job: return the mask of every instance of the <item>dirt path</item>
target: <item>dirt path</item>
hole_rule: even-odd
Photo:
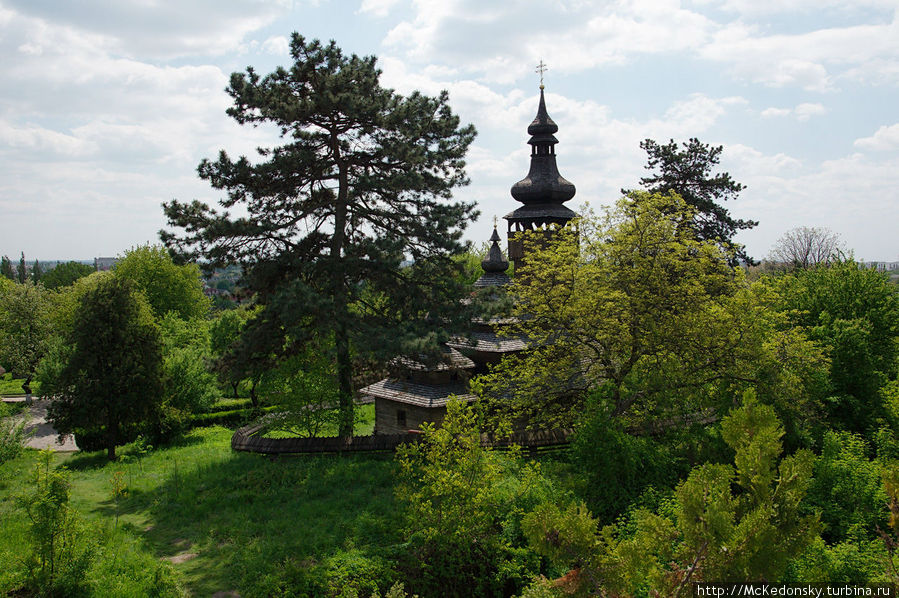
[[[25,444],[30,448],[41,449],[48,449],[60,452],[75,452],[79,450],[72,435],[66,436],[61,444],[58,439],[58,433],[46,419],[49,401],[45,399],[39,399],[34,401],[28,412],[28,422],[25,432],[31,434]],[[10,402],[19,402],[25,399],[17,399]],[[22,419],[25,415],[18,415],[17,419]],[[3,399],[9,402],[10,399]]]

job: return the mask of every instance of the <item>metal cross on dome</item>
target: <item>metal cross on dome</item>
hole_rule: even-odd
[[[546,70],[548,70],[548,66],[543,62],[542,57],[535,71],[535,72],[540,74],[540,88],[543,89],[544,85],[543,76]]]

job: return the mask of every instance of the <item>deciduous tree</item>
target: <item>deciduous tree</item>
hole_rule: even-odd
[[[160,337],[150,306],[130,281],[113,276],[100,279],[94,288],[90,289],[81,297],[78,315],[69,342],[71,349],[59,375],[48,381],[52,387],[44,390],[56,396],[47,413],[56,430],[62,434],[86,432],[90,434],[101,435],[109,458],[114,460],[116,446],[130,440],[134,424],[144,421],[153,414],[162,397],[162,359]]]
[[[788,231],[779,238],[768,257],[769,261],[780,263],[795,269],[804,269],[820,265],[825,265],[839,259],[844,250],[839,234],[822,227],[798,227]]]
[[[42,275],[41,281],[47,289],[56,289],[68,286],[74,283],[78,279],[89,275],[95,271],[94,267],[74,261],[69,261],[58,265]]]
[[[204,295],[199,267],[195,264],[177,265],[163,247],[146,245],[136,247],[126,252],[125,256],[115,265],[115,275],[120,278],[132,280],[136,288],[145,295],[156,317],[160,319],[172,310],[182,319],[203,318],[207,316],[210,306],[209,299]]]
[[[292,65],[261,78],[252,68],[233,74],[227,91],[234,101],[227,113],[241,124],[277,126],[285,143],[260,150],[256,161],[243,157],[233,161],[223,150],[216,161],[204,160],[198,168],[201,177],[228,194],[220,203],[226,210],[238,206],[247,211],[246,218],[220,214],[200,202],[185,204],[175,201],[164,206],[170,225],[184,229],[182,236],[163,231],[163,241],[187,256],[203,256],[212,267],[241,262],[248,288],[255,292],[264,310],[246,326],[242,343],[255,343],[247,352],[254,361],[300,351],[304,342],[314,337],[332,339],[342,411],[340,435],[353,434],[353,356],[419,350],[420,339],[457,312],[461,286],[453,277],[458,267],[450,257],[462,249],[461,230],[476,213],[472,204],[448,202],[454,187],[468,183],[464,171],[464,155],[475,134],[473,126],[461,127],[448,106],[446,92],[433,99],[416,92],[404,97],[380,85],[374,57],[345,56],[335,43],[308,42],[296,33],[291,40]]]
[[[47,350],[53,332],[51,322],[51,305],[46,293],[41,286],[27,281],[23,284],[15,284],[8,292],[0,294],[0,364],[13,372],[16,376],[25,378],[23,388],[29,401],[32,393],[30,385],[39,363]]]

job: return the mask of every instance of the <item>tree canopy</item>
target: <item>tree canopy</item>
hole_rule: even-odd
[[[7,291],[0,293],[0,365],[13,372],[16,376],[25,378],[23,388],[27,395],[31,393],[30,384],[40,361],[46,352],[52,335],[51,318],[51,303],[42,286],[27,281],[23,284],[13,284]]]
[[[734,242],[733,238],[738,231],[755,227],[758,221],[736,219],[718,202],[735,199],[745,187],[732,179],[729,173],[712,173],[718,164],[724,146],[711,146],[692,137],[681,150],[673,139],[666,144],[660,144],[650,138],[642,141],[639,146],[646,151],[649,159],[645,169],[654,171],[651,176],[641,178],[640,184],[651,193],[666,194],[673,191],[680,195],[686,203],[695,209],[693,224],[698,239],[714,241],[727,251],[733,253],[733,264],[741,261],[751,265],[756,262],[745,253],[743,246]]]
[[[195,264],[177,265],[163,247],[146,245],[136,247],[126,252],[125,256],[115,265],[115,273],[117,277],[133,281],[136,288],[144,294],[157,318],[160,319],[170,311],[175,312],[181,319],[204,317],[209,313],[210,303],[203,290],[199,267]]]
[[[56,289],[68,286],[72,284],[77,280],[94,272],[95,268],[88,265],[73,261],[70,261],[65,263],[59,264],[42,275],[41,281],[47,289]]]
[[[109,458],[115,459],[115,446],[132,439],[129,427],[149,419],[162,397],[162,357],[159,333],[149,306],[130,281],[116,277],[104,277],[81,297],[79,313],[68,342],[71,347],[57,376],[43,383],[42,391],[56,396],[48,410],[49,419],[60,434],[85,433],[101,436]]]
[[[227,113],[240,124],[273,123],[280,131],[283,145],[260,149],[256,161],[243,156],[234,161],[223,150],[216,161],[205,160],[197,167],[201,177],[228,194],[220,203],[226,210],[239,206],[248,213],[241,217],[216,211],[201,203],[170,202],[164,206],[170,225],[184,230],[183,235],[162,231],[162,240],[185,256],[203,256],[211,266],[242,263],[246,282],[264,308],[248,325],[243,334],[247,362],[296,352],[312,337],[332,339],[342,408],[341,435],[352,434],[352,356],[421,350],[420,342],[444,322],[449,327],[463,289],[454,275],[459,267],[450,257],[463,249],[461,230],[477,214],[472,204],[449,201],[452,188],[466,184],[464,155],[475,134],[473,126],[462,126],[450,109],[446,92],[434,98],[415,92],[405,97],[380,86],[375,57],[345,56],[335,43],[324,44],[293,34],[290,47],[293,64],[262,77],[252,68],[232,75],[227,91],[234,101]]]
[[[804,269],[827,264],[840,259],[844,249],[843,245],[838,234],[824,227],[797,227],[786,232],[777,241],[771,251],[768,259],[794,269]]]
[[[586,397],[594,395],[611,415],[639,425],[658,419],[697,412],[727,401],[745,385],[755,388],[763,401],[774,403],[789,422],[801,419],[815,374],[825,364],[821,352],[802,335],[791,330],[766,307],[771,300],[763,288],[746,286],[740,270],[734,270],[716,242],[699,240],[690,225],[696,211],[677,196],[633,192],[601,219],[588,215],[579,219],[577,229],[563,228],[548,245],[539,238],[529,239],[528,261],[512,286],[517,319],[506,332],[528,339],[529,349],[505,360],[489,374],[478,379],[481,393],[493,399],[498,411],[510,410],[542,425],[568,425],[583,418]]]

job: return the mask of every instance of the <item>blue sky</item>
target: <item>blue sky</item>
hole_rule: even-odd
[[[404,93],[417,89],[432,95],[447,88],[453,109],[480,131],[468,157],[471,185],[457,192],[457,198],[478,201],[483,216],[466,233],[476,243],[488,239],[492,220],[516,208],[508,189],[528,172],[527,127],[536,112],[539,80],[533,69],[541,58],[550,66],[545,76],[548,110],[560,128],[557,150],[560,172],[579,188],[571,207],[609,205],[644,175],[645,156],[638,144],[643,138],[684,141],[691,137],[725,147],[721,167],[748,187],[729,207],[735,217],[759,220],[760,226],[737,237],[760,259],[786,230],[799,226],[830,227],[860,259],[899,261],[899,0],[622,0],[603,2],[580,0],[309,0],[80,0],[0,0],[0,249],[14,259],[80,259],[117,255],[137,244],[157,241],[157,231],[165,225],[160,204],[170,199],[216,201],[218,194],[195,176],[197,163],[225,148],[233,156],[278,141],[271,130],[240,127],[227,118],[228,98],[224,92],[230,72],[252,65],[263,74],[288,61],[287,40],[294,30],[309,38],[333,39],[347,52],[379,56],[383,84]]]

